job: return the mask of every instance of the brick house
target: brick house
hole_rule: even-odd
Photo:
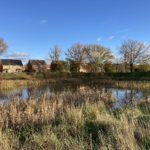
[[[21,72],[24,70],[23,65],[21,60],[6,59],[1,59],[0,62],[0,72],[8,73],[12,73]]]
[[[43,60],[29,60],[27,66],[26,67],[26,71],[31,72],[43,72],[47,70],[47,65],[45,61]]]

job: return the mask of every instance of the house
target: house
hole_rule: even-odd
[[[26,71],[31,72],[43,72],[47,70],[47,65],[45,61],[43,60],[29,60],[26,68]]]
[[[1,59],[0,62],[0,72],[8,73],[12,73],[21,72],[24,70],[23,67],[22,61],[20,60],[6,59]]]
[[[83,63],[79,65],[79,72],[88,73],[92,72],[92,68],[90,64],[88,63]]]
[[[73,72],[80,72],[87,73],[92,72],[92,69],[91,64],[87,63],[81,63],[77,61],[71,61],[70,64],[70,71]]]

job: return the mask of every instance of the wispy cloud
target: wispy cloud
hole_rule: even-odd
[[[104,42],[111,41],[116,37],[113,35],[110,36],[105,38],[101,37],[97,38],[97,41],[100,42]]]
[[[123,29],[115,32],[115,34],[120,34],[128,32],[130,30],[127,28],[125,29]]]
[[[126,34],[131,30],[127,28],[121,30],[119,30],[113,33],[114,34],[108,37],[99,37],[97,38],[97,42],[106,42],[114,40],[116,38],[127,39],[127,38]]]
[[[105,40],[108,40],[109,41],[114,39],[116,37],[114,36],[110,36]]]
[[[47,24],[48,22],[48,20],[44,19],[43,18],[40,22],[40,24]]]
[[[30,55],[30,54],[22,52],[10,52],[6,54],[2,57],[9,59],[20,59],[25,62],[29,59]]]
[[[125,39],[127,39],[126,33],[127,35],[130,30],[130,29],[127,28],[125,29],[120,30],[116,32],[115,31],[115,35],[119,37],[124,40]]]

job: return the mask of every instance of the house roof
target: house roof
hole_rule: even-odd
[[[15,66],[16,65],[23,66],[22,61],[21,60],[7,59],[0,59],[0,64],[5,65],[11,65]]]
[[[46,62],[43,60],[29,60],[28,64],[29,63],[32,65],[46,65]]]

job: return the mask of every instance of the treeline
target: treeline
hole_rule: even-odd
[[[85,66],[83,67],[87,69],[87,72],[146,72],[150,71],[150,45],[144,43],[139,41],[133,40],[129,40],[122,42],[120,48],[119,46],[118,52],[119,56],[115,56],[112,51],[108,48],[101,45],[93,44],[86,45],[84,44],[78,43],[74,44],[69,48],[65,54],[66,56],[66,61],[61,61],[60,58],[62,50],[61,49],[58,45],[56,45],[52,48],[51,49],[49,53],[49,58],[51,61],[51,69],[54,71],[68,71],[79,72],[80,72],[80,66]]]
[[[60,47],[58,45],[54,45],[50,50],[49,54],[49,58],[51,62],[51,70],[54,71],[63,71],[80,72],[81,67],[82,68],[81,72],[84,68],[84,72],[96,72],[146,72],[150,71],[150,45],[140,41],[132,40],[125,40],[127,41],[123,41],[118,49],[118,55],[114,55],[111,49],[108,48],[104,46],[96,44],[84,44],[78,43],[74,44],[68,49],[67,50],[65,54],[66,58],[66,60],[60,60],[61,54],[62,56],[62,51]],[[0,54],[4,53],[7,49],[7,45],[3,39],[0,39]]]

